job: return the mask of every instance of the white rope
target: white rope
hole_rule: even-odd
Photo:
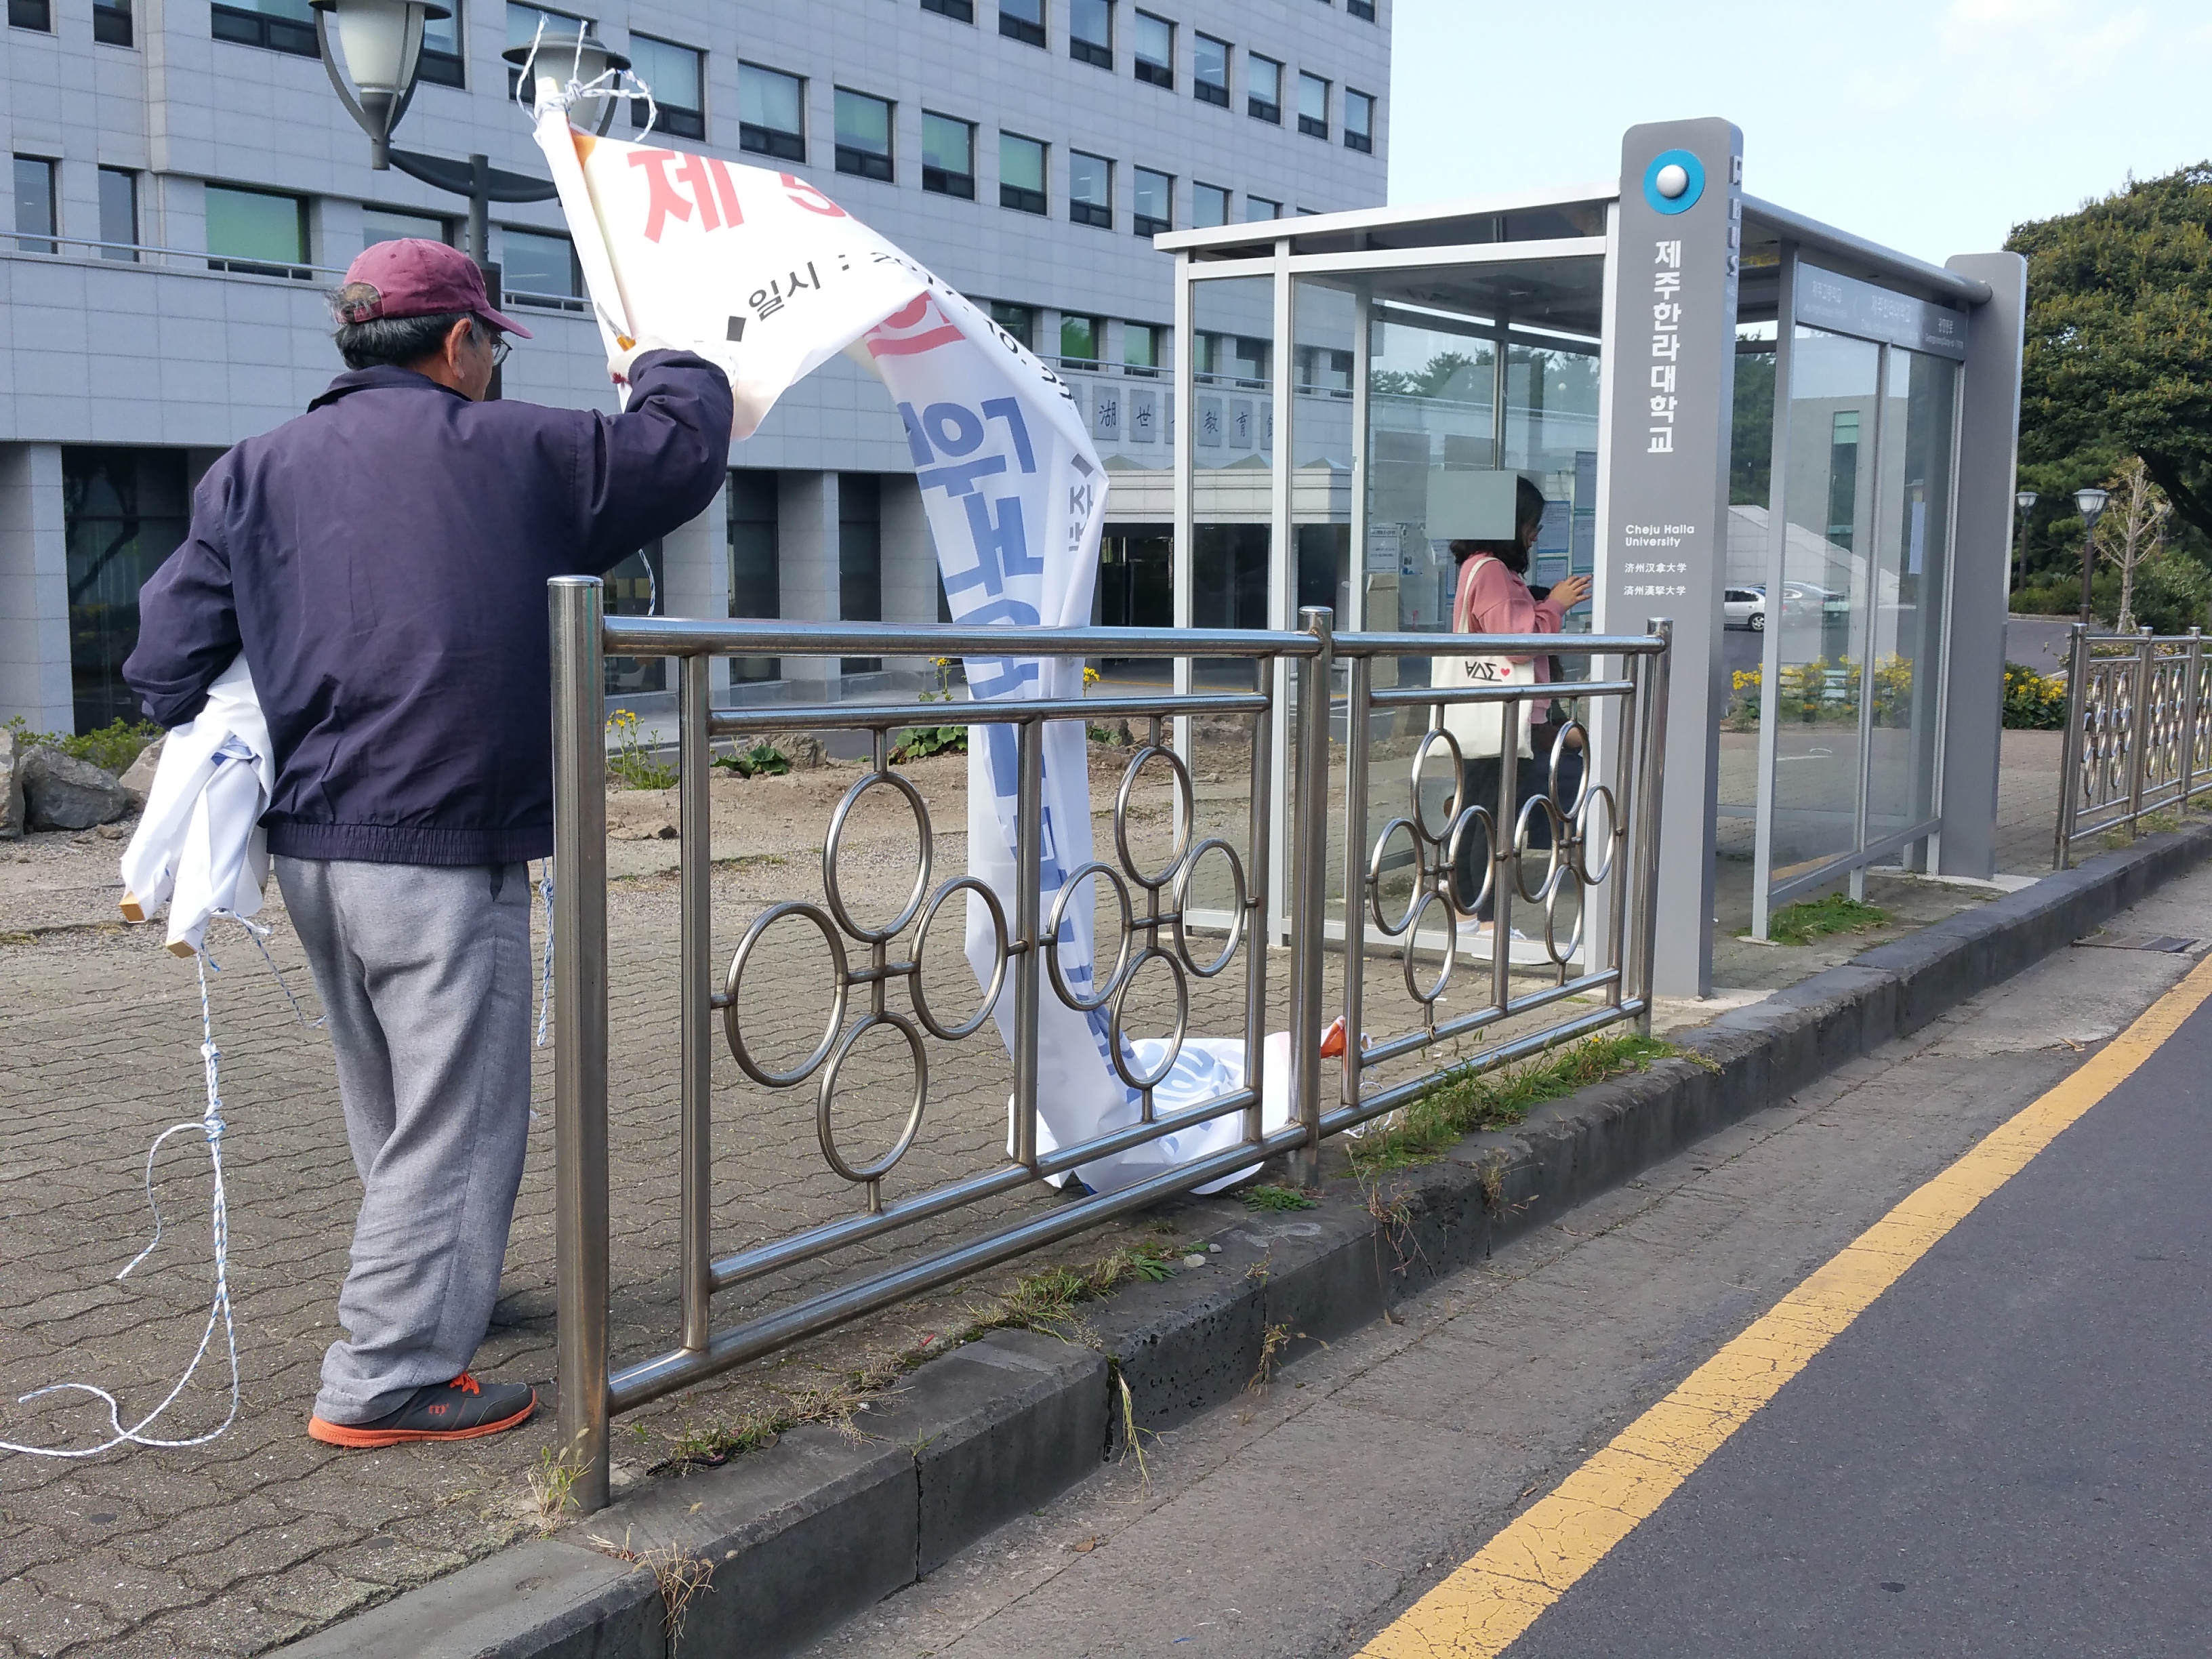
[[[219,1050],[213,1037],[207,978],[210,967],[221,970],[203,951],[197,955],[201,1004],[206,1103],[201,1120],[175,1124],[157,1136],[149,1149],[145,1177],[146,1197],[155,1222],[153,1240],[114,1277],[124,1279],[151,1255],[161,1240],[162,1223],[153,1182],[154,1163],[162,1146],[173,1136],[198,1128],[204,1134],[211,1167],[210,1222],[216,1286],[206,1327],[190,1364],[159,1405],[128,1429],[120,1423],[121,1407],[113,1395],[92,1384],[73,1382],[53,1383],[19,1397],[18,1405],[57,1392],[81,1391],[106,1402],[112,1434],[99,1446],[69,1450],[0,1441],[0,1450],[71,1460],[95,1456],[124,1443],[164,1449],[183,1449],[207,1443],[222,1435],[236,1418],[240,1406],[240,1372],[228,1277],[227,1201],[221,1144],[226,1130],[219,1091]],[[230,1374],[228,1409],[222,1423],[209,1431],[188,1438],[164,1439],[144,1432],[179,1398],[207,1352],[219,1322],[225,1334]]]
[[[266,945],[271,931],[245,918],[223,913],[244,927],[259,951],[271,975],[301,1026],[308,1030],[320,1029],[327,1023],[327,1014],[310,1020],[286,980]]]
[[[554,950],[553,926],[554,917],[553,863],[549,857],[543,863],[538,888],[545,909],[545,939],[540,994],[540,1003],[536,1036],[536,1046],[542,1048],[546,1041],[553,986]]]

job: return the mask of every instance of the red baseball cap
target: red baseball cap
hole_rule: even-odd
[[[505,332],[526,339],[531,332],[490,306],[480,269],[472,260],[454,247],[422,239],[401,239],[374,244],[352,261],[332,307],[342,323],[359,323],[374,319],[465,313]]]

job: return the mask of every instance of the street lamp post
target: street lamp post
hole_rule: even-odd
[[[2108,500],[2108,492],[2100,488],[2087,487],[2075,491],[2074,501],[2086,529],[2082,556],[2082,575],[2081,620],[2086,626],[2092,621],[2092,588],[2094,554],[2094,532]]]
[[[404,117],[416,88],[424,25],[451,15],[447,7],[428,0],[312,0],[322,62],[342,102],[370,139],[373,169],[394,168],[434,186],[470,199],[467,252],[486,271],[488,293],[495,305],[501,301],[489,256],[488,212],[491,202],[524,203],[553,199],[557,188],[548,181],[493,167],[485,155],[472,155],[464,162],[398,149],[391,143],[392,133]],[[588,85],[610,70],[628,70],[629,60],[605,48],[583,21],[574,40],[562,39],[506,51],[503,58],[527,74],[533,56],[544,69],[566,68],[570,82]],[[332,45],[333,18],[338,43],[356,86],[349,88]],[[603,136],[612,123],[616,100],[605,99],[598,131]]]
[[[2014,539],[2014,552],[2011,580],[2008,584],[2008,592],[2015,590],[2025,553],[2025,532],[2029,521],[2029,516],[2039,499],[2039,494],[2033,490],[2021,490],[2016,493],[2015,501],[2018,517],[2018,526]]]

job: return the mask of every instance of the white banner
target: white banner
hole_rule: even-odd
[[[1090,623],[1106,477],[1065,383],[977,307],[796,175],[681,151],[586,136],[545,100],[538,130],[607,338],[653,335],[720,363],[735,390],[735,438],[750,437],[788,386],[842,350],[885,384],[902,421],[953,614],[960,623],[1065,628]],[[1083,1014],[1062,1003],[1047,981],[1039,1000],[1039,1148],[1068,1145],[1138,1121],[1141,1101],[1113,1069],[1106,1010]],[[1018,771],[1013,727],[972,726],[969,794],[969,872],[994,889],[1013,927]],[[1082,722],[1056,721],[1045,727],[1040,918],[1048,919],[1069,873],[1093,857],[1085,732]],[[1080,660],[1011,656],[966,659],[969,694],[978,700],[1079,697],[1084,689]],[[1083,1166],[1079,1174],[1093,1189],[1109,1190],[1234,1141],[1241,1127],[1236,1116]],[[1087,1000],[1092,989],[1092,908],[1074,901],[1060,933],[1058,955],[1069,988]],[[1155,1093],[1160,1111],[1205,1098],[1223,1084],[1217,1043],[1206,1068],[1194,1052]],[[988,984],[995,953],[988,909],[970,896],[966,951],[981,984]],[[1002,1038],[1013,1048],[1012,990],[995,1011]]]

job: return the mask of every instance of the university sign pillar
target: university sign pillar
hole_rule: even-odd
[[[1722,641],[1735,334],[1741,233],[1741,135],[1730,122],[1704,119],[1637,126],[1626,133],[1607,301],[1606,351],[1610,397],[1600,482],[1597,627],[1603,632],[1641,631],[1646,617],[1672,617],[1674,658],[1665,763],[1653,988],[1661,995],[1701,996],[1710,994],[1714,927],[1714,829],[1718,767],[1718,721],[1727,692]]]

